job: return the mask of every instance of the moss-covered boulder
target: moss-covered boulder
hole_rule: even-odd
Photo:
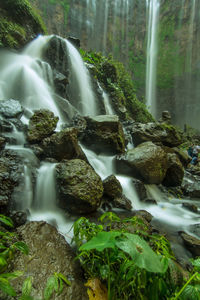
[[[184,169],[178,157],[175,153],[169,153],[167,154],[168,162],[168,167],[166,175],[163,182],[164,185],[169,187],[170,186],[180,186],[182,182],[184,175]]]
[[[102,116],[90,117],[86,117],[87,126],[83,135],[82,136],[82,140],[85,144],[99,153],[105,153],[107,152],[117,154],[124,153],[125,149],[125,139],[123,129],[118,117],[119,116],[113,115],[100,115]]]
[[[141,124],[143,123],[134,123],[132,126],[131,130],[131,134],[133,139],[134,145],[138,145],[144,142],[149,141],[156,142],[160,142],[164,145],[171,147],[179,146],[182,142],[182,140],[181,136],[178,131],[174,126],[165,124],[154,123],[150,122],[152,123]]]
[[[125,155],[117,158],[118,161],[124,164],[120,167],[123,168],[123,165],[127,165],[129,168],[129,174],[133,174],[131,175],[149,184],[158,184],[162,183],[162,182],[165,177],[167,170],[168,166],[167,155],[163,149],[159,146],[157,146],[151,142],[144,142],[138,146],[133,149],[128,150]]]
[[[58,117],[54,116],[53,112],[50,111],[45,109],[40,109],[42,110],[35,111],[29,122],[27,138],[30,143],[35,143],[40,142],[45,138],[51,135],[54,131],[57,125],[57,123],[59,119]]]
[[[58,193],[58,205],[62,208],[71,213],[78,214],[89,213],[95,211],[100,205],[103,194],[103,184],[99,175],[95,172],[91,166],[84,161],[79,159],[75,159],[59,163],[56,167],[56,177]]]
[[[84,153],[78,143],[77,134],[77,129],[73,128],[66,128],[59,132],[54,133],[54,134],[47,138],[45,138],[41,144],[41,146],[44,151],[45,158],[46,157],[48,157],[53,158],[59,161],[63,160],[64,159],[72,159],[77,158],[82,159],[87,161],[87,159]]]
[[[46,30],[42,20],[39,15],[31,6],[28,0],[8,0],[0,2],[0,47],[19,48],[23,46],[39,34],[43,34],[46,33]]]

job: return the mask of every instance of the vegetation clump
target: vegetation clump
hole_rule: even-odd
[[[46,33],[46,29],[42,20],[39,15],[31,6],[28,0],[9,0],[5,1],[1,1],[0,6],[0,47],[16,48],[20,48],[22,46],[31,39],[40,33],[42,34]]]
[[[145,223],[138,217],[134,217],[122,220],[113,213],[109,212],[101,216],[99,220],[100,224],[98,225],[83,217],[77,220],[74,225],[74,239],[78,248],[78,258],[82,265],[88,279],[97,278],[107,286],[109,300],[150,299],[154,300],[169,299],[187,299],[190,292],[190,299],[199,299],[200,284],[200,258],[193,261],[194,268],[188,280],[179,275],[181,273],[177,266],[169,243],[164,236],[157,234],[149,234]],[[130,233],[129,226],[135,227],[135,232]],[[181,277],[181,280],[176,280],[176,277]]]
[[[91,64],[95,67],[92,71],[93,75],[103,86],[103,87],[108,93],[112,101],[113,106],[119,116],[123,120],[133,119],[138,122],[146,123],[154,120],[151,114],[147,110],[145,105],[137,99],[136,92],[133,82],[130,76],[125,69],[122,63],[113,60],[112,56],[106,57],[99,53],[91,52],[87,52],[81,49],[81,54],[85,62]]]

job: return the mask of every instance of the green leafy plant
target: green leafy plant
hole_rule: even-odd
[[[134,299],[150,299],[155,300],[166,299],[165,297],[172,295],[174,291],[170,287],[170,277],[168,269],[169,262],[173,256],[171,252],[170,247],[165,238],[158,235],[151,238],[146,231],[146,226],[140,218],[135,217],[122,220],[113,213],[108,212],[101,216],[99,220],[101,224],[92,223],[85,218],[80,218],[74,225],[74,239],[78,247],[78,257],[88,278],[98,278],[107,285],[109,300]],[[127,224],[136,228],[137,234],[127,232]],[[117,223],[117,230],[114,228]]]
[[[0,231],[0,289],[3,293],[8,295],[11,296],[16,296],[16,293],[12,286],[10,282],[13,279],[23,275],[23,272],[19,271],[17,271],[10,273],[6,273],[9,262],[13,259],[16,252],[18,250],[24,253],[24,254],[28,254],[28,248],[26,244],[20,241],[14,241],[15,238],[16,240],[16,235],[14,233],[7,231]],[[12,228],[13,228],[13,223],[11,219],[10,218],[3,215],[0,215],[0,223],[7,227]]]

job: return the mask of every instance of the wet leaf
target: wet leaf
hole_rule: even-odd
[[[121,235],[121,233],[120,232],[116,232],[112,231],[110,232],[100,232],[88,242],[80,247],[80,249],[81,251],[86,250],[90,250],[95,249],[98,251],[102,251],[107,248],[114,248],[116,244],[116,240],[115,239],[116,237]]]
[[[123,240],[117,241],[116,245],[119,248],[130,255],[134,262],[139,268],[143,268],[150,272],[160,273],[164,273],[164,269],[160,261],[160,259],[158,255],[152,250],[146,241],[145,241],[137,235],[128,233],[124,233],[125,239]]]
[[[23,253],[27,255],[28,255],[29,251],[28,246],[23,242],[17,242],[12,245],[12,246],[19,250]]]

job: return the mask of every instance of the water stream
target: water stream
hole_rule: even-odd
[[[44,63],[36,63],[41,57],[42,50],[48,41],[50,37],[39,37],[30,44],[23,54],[5,53],[4,58],[0,57],[1,63],[0,84],[2,88],[0,98],[5,100],[11,97],[20,101],[31,114],[33,109],[44,108],[48,108],[61,118],[61,122],[65,122],[54,100],[54,91],[48,80],[49,76],[45,76],[43,69]],[[56,164],[43,162],[37,168],[38,162],[31,149],[24,148],[24,140],[16,138],[17,142],[13,145],[7,145],[7,148],[13,149],[27,159],[24,168],[24,176],[25,184],[23,200],[18,205],[19,209],[29,210],[30,214],[29,220],[44,220],[56,226],[61,233],[68,236],[68,231],[74,221],[66,216],[63,211],[57,208],[56,201],[56,194],[54,173]],[[184,209],[178,204],[174,204],[164,197],[156,187],[149,187],[149,193],[159,202],[158,205],[147,205],[140,202],[132,182],[132,178],[115,172],[112,156],[98,155],[89,149],[82,147],[89,161],[99,175],[103,179],[114,173],[121,183],[124,193],[131,201],[134,209],[146,209],[156,218],[179,229],[184,229],[190,224],[197,222],[197,215]],[[76,107],[82,115],[98,115],[95,99],[91,88],[88,72],[76,50],[67,40],[66,42],[69,56],[71,60],[74,73],[78,76],[76,89],[82,100],[81,107]],[[34,164],[37,169],[37,177],[34,191],[32,182],[32,174],[30,168],[30,164]],[[107,108],[107,114],[114,114],[106,94],[104,92],[105,105]],[[19,136],[16,129],[14,131],[15,137]],[[6,86],[9,77],[9,90]],[[27,199],[26,203],[24,199]]]

